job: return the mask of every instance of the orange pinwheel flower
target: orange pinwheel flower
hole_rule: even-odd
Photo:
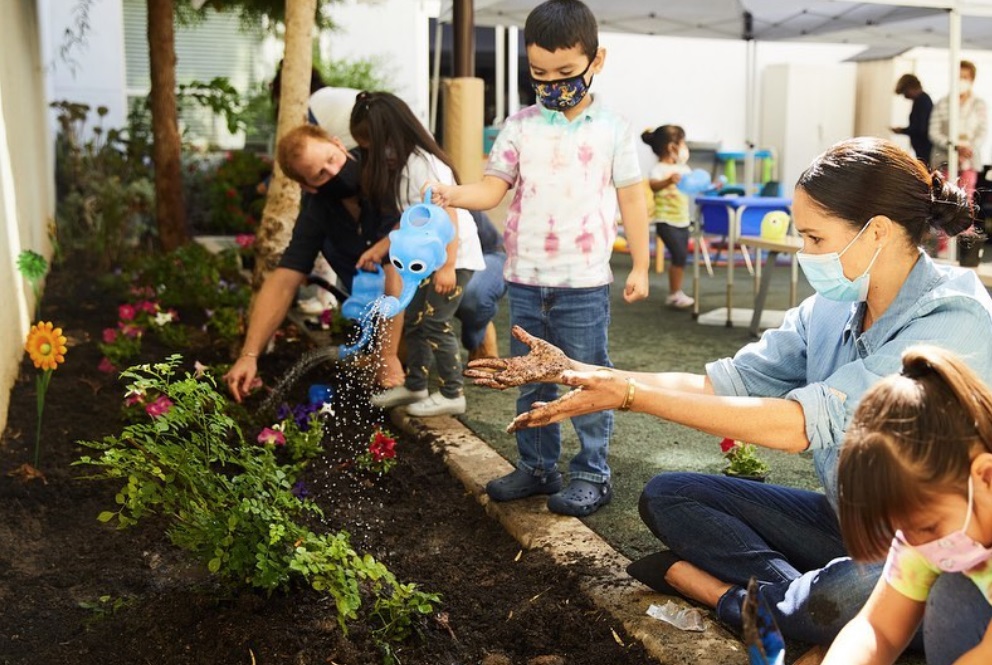
[[[53,327],[52,322],[40,322],[30,328],[25,347],[35,367],[44,370],[55,370],[58,364],[64,362],[67,350],[66,343],[66,337],[62,335],[62,329]]]

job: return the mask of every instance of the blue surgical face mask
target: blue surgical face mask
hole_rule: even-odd
[[[817,293],[831,300],[846,302],[865,301],[869,287],[869,273],[882,248],[879,246],[863,274],[853,280],[847,278],[844,273],[841,257],[858,239],[873,220],[869,220],[847,246],[842,251],[821,254],[797,253],[797,259],[808,281]]]
[[[592,82],[586,83],[585,76],[592,64],[592,59],[581,74],[550,81],[532,79],[532,85],[539,103],[543,106],[553,111],[564,111],[579,104],[586,95]]]

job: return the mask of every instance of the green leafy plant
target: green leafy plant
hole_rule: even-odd
[[[80,443],[98,453],[82,457],[75,463],[96,469],[91,477],[121,481],[116,498],[117,508],[99,513],[98,520],[128,527],[148,516],[160,515],[170,541],[191,553],[224,582],[233,586],[250,586],[270,592],[288,587],[297,578],[333,598],[342,630],[350,621],[363,620],[371,625],[388,661],[393,651],[391,644],[408,636],[421,616],[432,613],[439,596],[421,591],[415,585],[402,583],[380,562],[353,549],[346,531],[318,534],[304,525],[308,518],[323,514],[316,504],[299,495],[297,477],[306,460],[281,464],[274,445],[246,444],[239,424],[227,413],[227,402],[209,371],[179,374],[181,358],[175,355],[159,363],[128,368],[121,376],[129,381],[128,394],[157,395],[158,407],[148,412],[148,418],[126,426],[120,434]],[[288,425],[280,433],[285,437],[295,435]]]
[[[88,630],[93,624],[113,616],[132,602],[132,598],[122,597],[115,597],[111,595],[103,595],[94,600],[89,600],[81,601],[77,604],[81,608],[90,611],[91,615],[82,621],[84,625]]]
[[[48,269],[48,264],[45,258],[36,252],[29,250],[22,250],[17,257],[17,268],[22,275],[29,283],[32,289],[34,296],[36,309],[40,304],[41,295],[40,288],[40,284],[47,273]]]
[[[757,447],[753,444],[725,438],[721,443],[721,449],[728,464],[724,471],[728,475],[759,477],[765,477],[769,470],[768,464],[757,455]]]
[[[89,105],[57,100],[50,105],[57,113],[60,130],[56,143],[57,232],[60,246],[67,252],[79,253],[92,260],[99,269],[107,270],[119,260],[125,247],[136,244],[154,231],[153,218],[154,188],[150,178],[150,132],[136,113],[129,114],[129,125],[123,129],[105,129],[101,123],[109,111],[104,107],[96,108],[97,122],[90,127],[89,118],[91,109]]]

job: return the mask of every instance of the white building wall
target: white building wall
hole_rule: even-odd
[[[47,73],[45,91],[49,102],[62,100],[88,104],[93,110],[102,105],[110,111],[103,119],[103,127],[114,128],[125,126],[127,116],[122,5],[120,0],[95,0],[83,4],[76,0],[37,0],[41,25],[43,58]],[[66,43],[65,30],[76,31],[81,7],[88,7],[86,18],[89,28],[82,44],[76,44],[63,56],[60,51]],[[50,112],[49,117],[54,136],[57,129],[55,114]]]
[[[0,60],[0,301],[3,305],[0,321],[0,430],[5,426],[8,412],[10,391],[16,378],[34,303],[30,288],[16,268],[16,258],[22,250],[29,249],[50,258],[51,248],[47,234],[47,225],[54,215],[54,178],[49,150],[50,140],[45,121],[44,68],[41,53],[38,6],[31,0],[0,0],[0,39],[5,55]]]

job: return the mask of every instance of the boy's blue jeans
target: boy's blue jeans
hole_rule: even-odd
[[[611,368],[607,350],[610,315],[609,285],[587,288],[540,287],[509,283],[508,288],[511,324],[520,326],[530,334],[552,343],[574,360]],[[608,446],[613,429],[614,413],[609,410],[570,419],[579,437],[581,450],[569,463],[570,478],[600,483],[609,480],[610,470],[607,461]],[[560,424],[516,432],[519,457],[517,467],[537,476],[555,470],[561,451]],[[556,384],[534,383],[521,386],[517,404],[517,415],[529,411],[535,401],[549,402],[557,398],[559,393]],[[530,348],[511,337],[511,356],[527,355]]]

